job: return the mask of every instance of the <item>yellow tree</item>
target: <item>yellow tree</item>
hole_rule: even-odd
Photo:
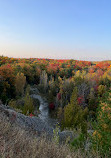
[[[16,75],[15,82],[16,94],[19,95],[23,95],[24,91],[24,89],[26,82],[26,78],[23,73],[19,73]]]
[[[98,93],[101,97],[105,91],[106,87],[107,86],[101,85],[99,85],[98,89]]]

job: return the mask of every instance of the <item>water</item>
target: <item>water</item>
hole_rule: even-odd
[[[50,118],[49,113],[49,109],[47,101],[46,102],[45,98],[41,97],[39,94],[38,89],[37,91],[34,87],[33,90],[31,87],[31,91],[34,93],[38,93],[36,94],[32,94],[31,97],[39,100],[40,104],[39,108],[40,114],[37,116],[46,124],[48,124],[48,126],[55,127],[57,123],[57,120],[55,119]]]
[[[49,117],[49,112],[48,103],[44,100],[43,99],[40,95],[36,94],[32,94],[31,97],[35,99],[38,99],[40,103],[39,109],[40,113],[38,116],[40,118],[44,121],[45,120]]]
[[[49,135],[53,134],[53,128],[54,130],[57,124],[58,123],[56,119],[51,118],[49,114],[49,109],[48,104],[45,98],[41,97],[37,88],[33,88],[33,90],[31,87],[31,90],[33,94],[32,93],[31,97],[39,100],[40,101],[40,105],[39,108],[40,114],[38,116],[40,119],[38,124],[40,124],[38,125],[42,125],[42,129],[43,131],[43,127],[44,125],[46,131],[46,129],[49,131],[47,132],[51,134]],[[59,136],[60,141],[59,139],[59,141],[61,142],[65,141],[64,142],[67,140],[65,139],[70,137],[70,141],[73,137],[73,131],[63,131],[61,132],[59,128],[59,134],[58,132]],[[41,128],[41,126],[39,126],[39,131]],[[34,119],[35,118],[36,120],[36,117],[32,118]],[[38,126],[37,124],[37,129],[38,127]],[[36,127],[36,124],[35,125]]]

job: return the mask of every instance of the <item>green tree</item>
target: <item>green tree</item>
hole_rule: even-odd
[[[87,115],[87,111],[88,111],[86,107],[84,110],[79,106],[81,105],[78,105],[78,99],[77,101],[78,92],[77,87],[75,87],[72,93],[72,95],[70,99],[70,103],[64,108],[64,127],[75,128],[75,127],[77,128],[81,128],[81,131],[84,133],[88,132],[87,131],[87,124],[85,119]]]
[[[101,100],[98,108],[97,117],[97,121],[95,121],[94,126],[94,132],[92,138],[92,142],[93,146],[96,151],[100,151],[99,152],[102,156],[103,157],[110,157],[111,155],[111,89],[108,93],[107,91],[103,96],[102,100]]]
[[[89,116],[91,118],[95,118],[97,106],[97,99],[96,94],[93,87],[92,89],[91,87],[90,92],[88,98],[88,102]]]

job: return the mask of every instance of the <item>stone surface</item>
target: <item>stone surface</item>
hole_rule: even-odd
[[[53,127],[49,124],[48,124],[47,120],[46,122],[41,119],[38,117],[32,117],[26,116],[22,114],[17,112],[13,109],[8,106],[6,106],[2,104],[0,104],[0,119],[3,118],[5,118],[14,125],[15,124],[20,127],[26,130],[33,131],[37,132],[37,136],[45,135],[50,138],[54,137],[53,136],[53,133],[54,127]],[[61,132],[59,129],[59,134],[58,134],[60,138],[60,142],[64,142],[67,138],[67,137],[71,137],[71,139],[73,135],[72,132],[66,131]]]

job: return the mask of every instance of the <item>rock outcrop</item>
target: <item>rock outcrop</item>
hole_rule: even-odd
[[[12,108],[8,106],[1,104],[0,105],[0,119],[6,119],[8,121],[13,125],[19,126],[21,129],[25,129],[26,131],[33,132],[37,137],[40,136],[44,135],[49,139],[53,137],[53,132],[54,128],[49,125],[47,125],[49,124],[38,117],[33,116],[35,117],[26,116],[22,114],[17,112]],[[64,142],[67,138],[68,137],[72,138],[73,137],[73,133],[68,131],[62,131],[64,132],[59,131],[58,135],[60,139],[59,138],[60,142]]]

